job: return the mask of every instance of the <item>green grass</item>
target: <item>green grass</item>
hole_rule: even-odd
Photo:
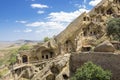
[[[9,71],[9,70],[6,66],[4,69],[0,70],[0,77],[1,77],[8,73]]]

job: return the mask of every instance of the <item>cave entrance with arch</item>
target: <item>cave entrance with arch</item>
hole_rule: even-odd
[[[53,51],[49,50],[45,50],[43,51],[42,52],[42,59],[48,59],[53,58],[55,54],[54,53]]]
[[[28,57],[25,55],[22,56],[22,61],[23,63],[27,63],[28,61]]]
[[[73,52],[74,50],[72,41],[68,40],[65,42],[65,48],[66,52]]]

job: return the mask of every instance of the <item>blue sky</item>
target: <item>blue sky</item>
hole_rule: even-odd
[[[88,12],[98,3],[102,0],[0,0],[0,41],[12,41],[21,39],[34,40],[42,40],[45,36],[51,37],[58,34],[59,33],[67,27],[67,25],[82,13],[85,11]]]

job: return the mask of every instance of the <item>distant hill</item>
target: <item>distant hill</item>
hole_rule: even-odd
[[[20,45],[32,43],[37,43],[41,41],[39,41],[27,40],[18,40],[13,43],[16,44]]]
[[[15,43],[14,42],[6,41],[0,41],[0,49],[2,49],[6,48],[11,45]]]
[[[12,47],[16,47],[21,46],[25,44],[29,44],[33,45],[39,43],[37,42],[41,42],[42,41],[29,40],[17,40],[15,41],[0,41],[0,49],[3,49]]]

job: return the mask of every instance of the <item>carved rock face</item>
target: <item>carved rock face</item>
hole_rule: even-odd
[[[61,72],[59,70],[56,66],[52,66],[54,67],[51,67],[51,72],[56,75],[57,75]]]
[[[106,41],[100,44],[96,47],[95,47],[94,51],[97,52],[114,52],[115,50],[114,46],[108,41]]]
[[[111,2],[113,2],[113,0],[108,0]]]

